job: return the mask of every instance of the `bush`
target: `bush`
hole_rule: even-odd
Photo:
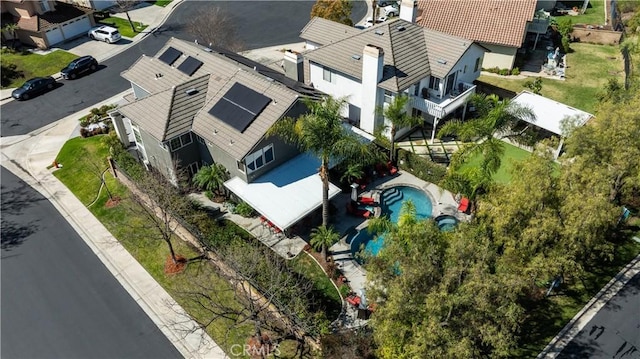
[[[508,76],[510,74],[510,70],[508,69],[500,69],[498,73],[500,75],[504,76]]]
[[[520,73],[520,71],[518,67],[516,67],[511,70],[511,75],[519,75]]]
[[[253,217],[255,212],[253,208],[248,204],[246,202],[242,202],[235,206],[233,213],[240,215],[247,218]]]
[[[408,171],[417,177],[425,181],[438,184],[442,181],[446,174],[446,167],[423,158],[405,150],[400,149],[398,153],[399,167],[404,170]]]

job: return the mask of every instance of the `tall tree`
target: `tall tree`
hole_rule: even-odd
[[[294,144],[302,151],[307,151],[319,158],[321,162],[319,175],[322,181],[322,225],[326,227],[329,221],[329,160],[343,160],[348,163],[353,162],[367,164],[371,162],[377,155],[372,144],[364,144],[352,133],[347,131],[342,125],[341,109],[346,103],[344,99],[335,99],[331,97],[326,97],[318,101],[307,99],[303,100],[309,111],[296,119],[286,118],[275,123],[268,131],[268,136],[279,136],[286,142]]]
[[[328,260],[328,248],[337,242],[340,238],[340,234],[331,227],[322,226],[312,229],[310,244],[317,250],[321,250],[324,261],[327,262]]]
[[[236,52],[244,50],[245,45],[238,35],[237,32],[238,21],[230,14],[220,6],[212,6],[192,17],[187,24],[187,32],[194,36],[196,40],[206,46],[216,46]]]
[[[377,113],[384,116],[386,122],[388,120],[388,125],[385,124],[380,130],[388,130],[389,132],[391,149],[389,159],[393,163],[395,163],[395,139],[397,130],[406,127],[412,127],[420,124],[424,121],[421,117],[411,116],[407,111],[407,104],[409,100],[408,96],[404,94],[398,94],[391,103],[386,106],[386,108],[382,107],[378,107],[376,110]]]
[[[344,24],[349,26],[353,26],[353,22],[351,19],[352,3],[348,0],[317,0],[313,6],[311,11],[310,18],[319,17]]]

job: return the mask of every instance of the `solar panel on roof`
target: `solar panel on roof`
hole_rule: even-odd
[[[222,98],[209,110],[209,114],[211,114],[242,133],[256,117],[255,115],[239,107],[233,103],[223,98]]]
[[[190,56],[179,65],[177,69],[182,72],[190,76],[203,64],[202,62]]]
[[[266,106],[271,100],[271,99],[239,83],[235,83],[227,92],[223,97],[254,114],[257,116]]]
[[[237,130],[242,133],[264,109],[270,103],[271,99],[239,83],[235,83],[216,104],[209,111],[210,114],[216,117]]]
[[[182,52],[172,47],[169,47],[159,58],[159,60],[169,65],[173,64],[182,54]]]

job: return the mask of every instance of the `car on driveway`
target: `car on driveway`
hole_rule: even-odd
[[[82,56],[72,61],[64,68],[60,71],[63,78],[66,79],[74,79],[83,74],[97,70],[98,66],[96,59],[91,56]]]
[[[366,28],[368,28],[374,25],[372,17],[368,17],[365,22],[363,26]],[[380,24],[388,20],[386,16],[381,16],[376,19],[375,24]]]
[[[88,35],[91,39],[102,41],[109,43],[115,43],[121,39],[121,35],[116,28],[110,27],[111,26],[102,25],[89,30]]]
[[[37,77],[26,81],[22,86],[12,91],[12,97],[17,100],[27,100],[37,95],[48,91],[54,88],[56,84],[56,80],[52,77]]]
[[[390,17],[398,16],[399,14],[399,9],[396,7],[398,6],[390,5],[383,8],[383,13],[384,11],[385,16]]]

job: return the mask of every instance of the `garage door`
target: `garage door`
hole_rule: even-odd
[[[64,40],[64,37],[59,27],[55,27],[50,29],[46,31],[46,35],[47,41],[49,45],[50,46],[54,44],[58,43]]]
[[[84,16],[62,25],[62,29],[65,40],[66,39],[72,38],[78,35],[83,34],[89,31],[91,27],[91,24],[88,16]]]

